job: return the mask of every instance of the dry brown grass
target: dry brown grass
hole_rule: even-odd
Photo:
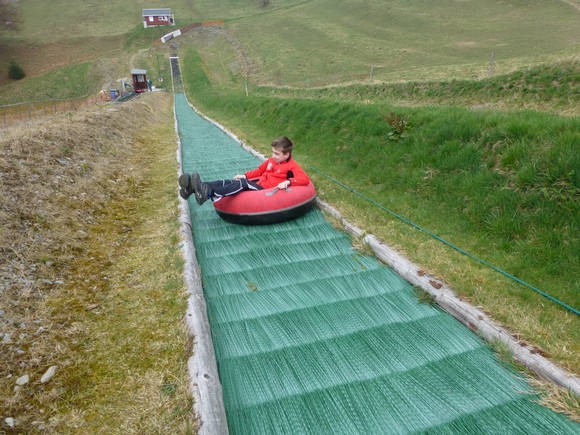
[[[195,428],[186,365],[191,346],[183,320],[186,298],[181,277],[181,258],[178,247],[175,184],[175,143],[169,95],[147,95],[134,102],[41,119],[23,129],[2,130],[0,166],[0,190],[4,193],[0,208],[0,389],[1,429],[7,429],[4,418],[14,417],[17,430],[25,432],[98,433],[192,432]],[[39,379],[50,366],[57,366],[56,376],[44,384]],[[26,374],[31,378],[27,384],[17,388],[15,379]]]
[[[94,109],[96,105],[105,103],[105,101],[97,95],[81,98],[74,100],[58,100],[42,102],[32,102],[17,104],[6,106],[0,108],[0,126],[3,126],[3,135],[19,135],[23,128],[29,128],[39,124],[39,118],[45,118],[49,116],[70,112],[88,109]]]
[[[580,399],[572,392],[547,381],[542,380],[529,376],[528,381],[536,390],[541,392],[539,403],[557,412],[568,415],[573,421],[580,423]]]

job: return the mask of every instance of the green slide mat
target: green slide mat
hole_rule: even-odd
[[[374,258],[357,252],[346,235],[332,226],[316,208],[297,220],[266,226],[244,226],[227,223],[217,215],[210,200],[200,207],[192,197],[189,201],[194,242],[200,267],[229,430],[235,434],[278,434],[487,433],[555,434],[580,433],[580,425],[542,406],[528,384],[515,372],[501,363],[482,339],[442,310],[419,302],[413,287],[394,272]],[[192,110],[183,94],[175,94],[175,109],[182,148],[183,172],[198,171],[204,180],[228,178],[259,165],[259,160],[241,147],[235,140]]]

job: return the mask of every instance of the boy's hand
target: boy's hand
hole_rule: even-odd
[[[239,175],[236,175],[232,178],[237,179],[245,179],[246,177],[246,176],[242,174],[237,174]]]
[[[290,185],[290,181],[288,180],[286,180],[278,184],[277,188],[280,189],[285,189]]]

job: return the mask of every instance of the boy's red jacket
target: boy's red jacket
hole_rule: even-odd
[[[309,177],[295,161],[291,158],[278,164],[271,156],[257,168],[246,172],[245,175],[247,179],[258,179],[257,183],[264,188],[270,188],[275,187],[282,182],[286,180],[290,180],[291,185],[308,185],[310,181]]]

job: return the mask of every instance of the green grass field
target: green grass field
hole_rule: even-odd
[[[244,1],[226,0],[213,1],[209,0],[194,1],[188,0],[168,0],[160,7],[141,0],[112,0],[106,3],[100,2],[72,2],[68,0],[54,0],[50,2],[39,0],[24,0],[19,2],[24,18],[23,26],[16,34],[6,35],[6,38],[43,43],[82,37],[101,37],[115,35],[124,35],[137,25],[142,25],[141,9],[145,8],[166,7],[172,8],[178,25],[213,19],[231,19],[263,13],[274,8],[261,8],[257,2],[249,0]],[[281,0],[271,3],[277,8],[303,3],[303,1]]]
[[[239,85],[245,78],[252,84],[272,84],[286,86],[315,86],[371,80],[378,81],[470,79],[505,73],[521,67],[578,55],[580,32],[577,22],[580,11],[565,1],[547,1],[444,0],[434,8],[421,1],[403,1],[351,0],[345,3],[328,0],[308,1],[273,1],[266,7],[253,0],[190,1],[172,0],[164,4],[174,10],[178,25],[210,19],[226,19],[225,31],[209,40],[196,34],[188,43],[198,44],[210,75],[222,85]],[[64,57],[71,63],[110,56],[129,58],[132,53],[121,43],[141,27],[141,8],[148,7],[143,2],[114,0],[106,4],[76,3],[60,0],[48,3],[37,0],[21,1],[24,20],[21,32],[3,34],[0,40],[0,53],[7,52],[7,56],[0,56],[0,69],[5,70],[12,57],[25,66],[29,76],[36,75]],[[77,52],[74,42],[84,38],[89,51]],[[149,29],[148,34],[158,36],[160,29]],[[55,44],[63,45],[59,54]]]
[[[256,70],[248,75],[251,82],[289,86],[314,86],[370,79],[370,69],[373,65],[373,79],[391,81],[442,78],[481,78],[488,74],[490,60],[493,54],[495,73],[501,73],[578,47],[580,32],[578,25],[578,12],[563,2],[521,1],[498,2],[494,0],[474,1],[447,0],[438,2],[436,7],[430,7],[427,1],[383,1],[363,0],[343,2],[322,0],[306,2],[300,5],[263,15],[250,16],[228,23],[228,28],[247,50]]]

